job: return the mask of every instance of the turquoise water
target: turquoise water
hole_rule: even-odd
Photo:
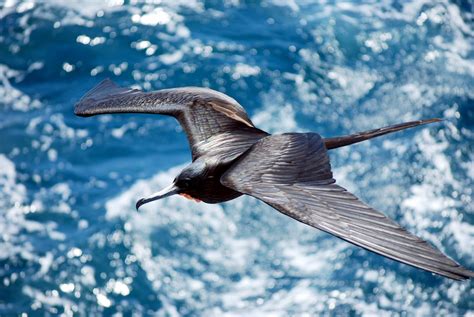
[[[134,209],[136,200],[167,185],[190,158],[187,142],[178,124],[171,118],[148,115],[124,115],[78,118],[73,115],[73,104],[94,85],[108,77],[121,85],[133,85],[146,90],[193,85],[211,87],[235,97],[247,110],[255,124],[269,132],[314,131],[326,136],[335,136],[415,119],[439,117],[445,121],[330,152],[337,182],[464,265],[474,270],[474,151],[474,103],[473,4],[469,1],[296,1],[125,1],[0,1],[0,315],[67,315],[252,316],[350,315],[355,316],[472,316],[474,310],[473,282],[455,282],[388,260],[294,221],[249,196],[219,205],[198,204],[176,197],[146,205],[139,214]]]

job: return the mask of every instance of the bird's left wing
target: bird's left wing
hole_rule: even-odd
[[[150,92],[118,86],[109,79],[105,79],[90,91],[85,94],[75,106],[75,114],[79,116],[90,116],[102,114],[121,113],[140,113],[161,114],[176,117],[186,133],[191,148],[193,160],[204,154],[214,154],[211,152],[235,151],[228,156],[230,161],[239,155],[257,140],[268,134],[255,128],[244,109],[236,100],[220,92],[211,89],[198,87],[185,87],[166,89]]]
[[[321,137],[314,133],[292,133],[288,134],[269,136],[260,140],[244,153],[221,178],[221,183],[228,187],[260,199],[281,212],[299,221],[332,234],[356,245],[398,261],[432,272],[454,279],[463,279],[472,277],[474,273],[462,267],[423,240],[411,234],[381,213],[371,208],[341,187],[335,184],[332,174],[327,150]]]

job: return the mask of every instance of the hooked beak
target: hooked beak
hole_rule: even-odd
[[[179,193],[179,189],[174,183],[160,191],[153,194],[148,197],[138,200],[136,204],[136,208],[137,210],[144,204],[173,195]]]

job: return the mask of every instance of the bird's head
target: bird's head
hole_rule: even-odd
[[[199,202],[200,200],[196,198],[196,193],[200,186],[202,180],[205,173],[205,164],[198,163],[194,162],[183,170],[181,172],[174,180],[170,185],[163,189],[147,197],[141,199],[137,201],[136,206],[137,211],[142,205],[147,203],[177,194],[181,195],[185,197]]]

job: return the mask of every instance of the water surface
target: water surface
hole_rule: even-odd
[[[474,191],[474,103],[473,4],[469,1],[248,1],[62,1],[6,1],[0,2],[0,315],[30,314],[104,315],[215,316],[287,316],[318,315],[387,316],[403,314],[411,316],[474,315],[473,282],[454,282],[375,255],[288,218],[253,198],[244,197],[221,205],[194,204],[177,196],[144,206],[140,214],[133,209],[136,200],[167,185],[191,158],[185,136],[173,118],[148,115],[124,115],[78,118],[73,115],[73,104],[89,89],[108,76],[117,83],[149,90],[179,86],[205,86],[230,94],[246,108],[255,124],[269,132],[314,131],[328,137],[411,120],[438,117],[445,121],[330,152],[337,182],[466,266],[474,269]]]

